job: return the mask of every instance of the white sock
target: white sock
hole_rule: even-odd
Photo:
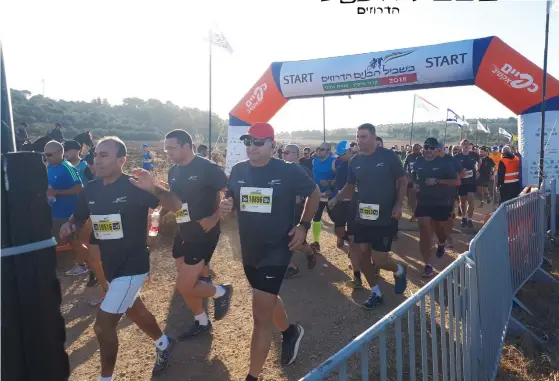
[[[169,344],[169,340],[168,338],[164,333],[160,338],[155,341],[155,344],[158,349],[163,350],[167,349],[167,348]]]
[[[214,287],[216,290],[214,295],[213,298],[218,298],[224,295],[225,294],[225,290],[222,286],[218,285]]]
[[[374,294],[375,294],[380,297],[382,296],[381,292],[378,286],[378,285],[371,287],[371,293]]]
[[[398,264],[397,267],[397,272],[396,270],[395,275],[400,276],[398,275],[402,275],[404,270],[402,266],[403,265]]]
[[[100,376],[98,381],[112,381],[112,376],[106,377]]]
[[[209,324],[208,318],[205,312],[200,313],[202,314],[196,315],[195,314],[194,318],[200,325],[205,326]]]

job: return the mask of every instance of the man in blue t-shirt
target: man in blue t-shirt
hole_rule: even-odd
[[[143,151],[142,158],[142,168],[149,171],[152,171],[154,167],[154,159],[153,155],[149,149],[148,145],[143,143],[142,148],[142,153]]]
[[[52,234],[57,240],[59,245],[66,243],[59,240],[59,232],[62,225],[67,222],[74,211],[78,196],[83,187],[78,171],[64,158],[64,148],[58,141],[50,141],[45,145],[44,152],[44,156],[47,162],[47,167],[49,187],[47,191],[47,195],[51,206],[53,222],[52,227]],[[88,272],[85,260],[87,257],[87,249],[83,247],[75,235],[72,235],[67,238],[76,256],[76,265],[65,275],[80,275]]]
[[[331,154],[331,148],[330,144],[325,142],[321,144],[317,150],[317,155],[313,160],[313,169],[314,179],[321,193],[320,203],[312,222],[313,243],[311,245],[316,251],[320,251],[320,246],[319,241],[322,228],[322,215],[325,207],[328,213],[330,213],[327,207],[328,200],[334,196],[333,191],[334,173],[332,169],[335,159]]]
[[[338,143],[335,153],[337,157],[332,164],[332,169],[335,174],[335,193],[343,188],[347,182],[349,162],[354,155],[354,151],[351,149],[350,142],[346,140],[343,140]],[[348,220],[349,206],[351,198],[343,199],[330,211],[330,215],[335,226],[335,232],[337,239],[337,247],[343,250],[344,240],[345,240],[349,243],[346,230],[346,225]]]

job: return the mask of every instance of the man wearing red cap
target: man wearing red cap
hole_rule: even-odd
[[[249,373],[245,380],[256,381],[261,372],[270,348],[272,337],[272,327],[276,326],[282,333],[282,364],[289,365],[295,361],[304,330],[300,325],[289,324],[284,305],[278,294],[293,252],[304,243],[312,219],[318,207],[320,196],[317,186],[301,167],[296,164],[272,158],[275,149],[274,130],[269,123],[254,123],[240,139],[244,142],[249,160],[238,163],[232,168],[227,188],[226,198],[220,202],[220,212],[222,216],[229,215],[234,207],[237,211],[242,255],[245,274],[253,290],[253,310],[254,326],[251,344]],[[300,222],[294,227],[293,218],[297,196],[306,197],[306,201]]]

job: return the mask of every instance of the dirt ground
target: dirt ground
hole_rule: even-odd
[[[358,306],[367,296],[368,290],[354,291],[344,287],[344,282],[350,279],[349,262],[345,253],[336,248],[332,224],[326,215],[321,239],[322,253],[314,270],[307,270],[302,254],[295,254],[300,261],[301,274],[296,278],[284,281],[281,292],[291,321],[302,325],[306,331],[296,363],[286,368],[280,366],[280,333],[275,333],[271,350],[263,372],[262,380],[297,380],[344,346],[426,283],[420,276],[422,266],[419,254],[417,225],[404,218],[400,221],[399,240],[393,243],[393,254],[396,259],[409,265],[409,285],[405,295],[395,296],[392,289],[393,278],[390,273],[382,272],[384,282],[380,286],[385,296],[385,305],[374,311],[365,311]],[[214,323],[212,335],[178,343],[167,371],[161,380],[209,380],[214,381],[243,380],[247,372],[252,324],[251,307],[251,293],[242,268],[238,233],[236,221],[232,219],[222,223],[222,236],[211,263],[215,283],[231,282],[235,289],[230,312],[224,320]],[[87,300],[100,295],[100,288],[86,288],[87,276],[79,277],[61,277],[63,296],[62,310],[67,326],[67,351],[70,357],[73,381],[96,380],[99,375],[99,357],[98,344],[93,331],[96,309],[89,306]],[[151,280],[142,289],[142,297],[164,330],[172,336],[178,336],[194,317],[174,290],[176,272],[171,253],[172,239],[161,234],[151,255]],[[115,373],[115,381],[134,380],[150,380],[154,357],[154,344],[125,317],[119,325],[119,353]],[[467,244],[479,227],[487,208],[474,215],[475,229],[463,229],[455,222],[455,249],[447,250],[448,256],[434,262],[435,270],[441,270],[459,254],[467,250]],[[60,254],[59,270],[61,274],[72,265],[69,254]],[[209,317],[213,316],[212,306],[209,302]]]

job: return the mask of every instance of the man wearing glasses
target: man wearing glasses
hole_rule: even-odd
[[[284,304],[278,295],[293,251],[298,250],[304,242],[310,225],[310,221],[318,206],[320,194],[315,183],[298,165],[273,158],[275,144],[274,129],[269,123],[255,123],[248,129],[248,133],[240,137],[244,142],[249,160],[240,162],[233,166],[228,183],[226,198],[220,202],[220,211],[222,216],[229,216],[234,206],[237,211],[242,257],[246,277],[253,290],[252,312],[254,324],[251,343],[249,372],[245,380],[256,381],[261,373],[271,345],[273,325],[282,332],[282,348],[281,361],[283,365],[290,365],[295,361],[304,332],[300,325],[289,324]],[[293,223],[295,203],[298,196],[307,198],[300,221],[294,228]]]
[[[310,245],[318,252],[320,252],[320,236],[322,228],[322,217],[325,207],[330,214],[330,210],[327,206],[329,200],[333,195],[334,176],[333,165],[335,159],[331,154],[331,148],[330,144],[325,142],[320,145],[317,150],[317,156],[313,160],[313,167],[314,181],[318,184],[320,192],[321,192],[320,203],[312,222],[313,243]],[[331,216],[329,217],[333,220]]]
[[[313,168],[313,160],[311,156],[311,151],[309,147],[305,147],[303,151],[303,157],[299,158],[299,164],[307,168],[312,172]]]
[[[439,144],[437,139],[430,137],[423,143],[423,157],[418,157],[411,173],[417,197],[417,206],[414,213],[418,221],[420,232],[420,250],[425,266],[422,276],[427,278],[434,275],[433,268],[431,263],[433,234],[437,235],[438,241],[436,256],[440,259],[445,253],[445,242],[447,238],[446,227],[452,212],[453,202],[456,192],[455,187],[461,185],[454,165],[451,161],[437,155]],[[444,146],[442,152],[444,156]]]
[[[45,145],[44,154],[47,164],[47,169],[49,186],[47,193],[51,206],[53,222],[52,228],[53,236],[59,241],[59,245],[66,243],[59,240],[59,232],[61,227],[70,217],[74,211],[78,196],[83,187],[78,171],[68,161],[64,159],[64,148],[58,141],[50,141]],[[77,238],[75,234],[71,234],[68,239],[76,256],[76,263],[74,267],[64,274],[70,276],[77,276],[87,273],[88,269],[85,263],[87,256],[87,249],[83,247],[81,243]]]

